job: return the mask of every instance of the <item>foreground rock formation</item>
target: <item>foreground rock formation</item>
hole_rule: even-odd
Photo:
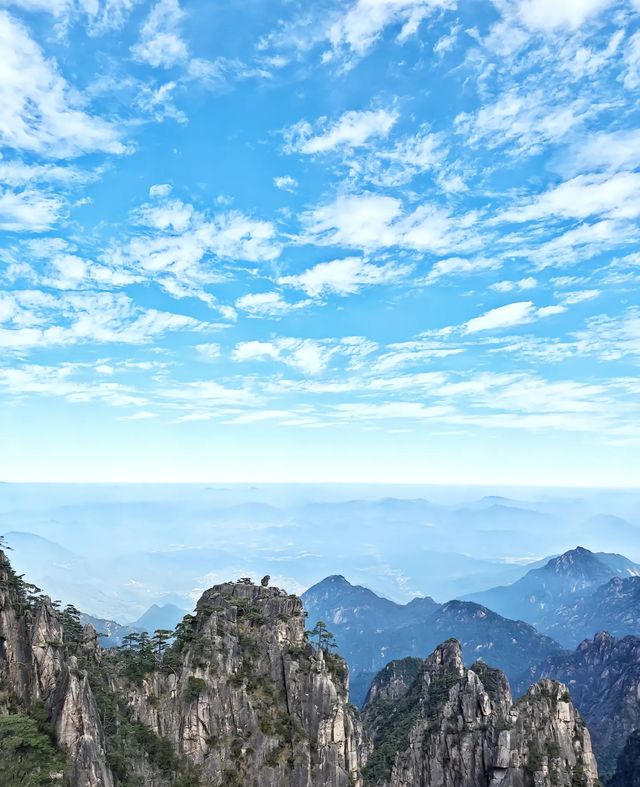
[[[364,787],[370,785],[400,787],[596,787],[597,773],[588,734],[563,685],[544,679],[514,705],[505,675],[481,663],[465,669],[459,643],[453,639],[438,647],[426,661],[409,658],[385,666],[372,685],[362,720],[349,701],[346,663],[331,651],[331,636],[318,624],[315,645],[309,643],[301,600],[280,590],[246,580],[218,585],[203,593],[194,615],[186,615],[175,631],[157,630],[153,636],[131,634],[121,649],[101,649],[92,626],[80,627],[77,609],[60,610],[15,574],[0,551],[0,787],[27,783],[32,787],[64,784],[70,787]]]
[[[115,701],[124,696],[121,712],[170,743],[172,750],[189,765],[191,777],[207,785],[274,787],[281,785],[343,787],[360,784],[359,769],[361,738],[359,723],[348,705],[345,663],[338,656],[313,649],[306,638],[301,600],[278,589],[242,583],[227,583],[213,588],[202,595],[193,618],[187,618],[178,635],[173,650],[167,650],[160,669],[154,669],[135,686],[125,686],[120,678],[116,683]],[[161,764],[144,759],[133,764],[144,785],[162,785],[174,783],[164,777]]]
[[[546,680],[534,685],[523,698],[514,704],[504,675],[480,662],[465,670],[460,645],[456,640],[449,640],[434,651],[408,688],[403,676],[407,674],[407,664],[397,669],[386,668],[374,682],[362,716],[373,741],[373,751],[364,770],[366,784],[393,787],[569,787],[596,787],[597,770],[588,732],[571,703],[566,686]]]
[[[601,772],[610,774],[615,768],[617,759],[630,733],[640,727],[640,638],[630,635],[619,640],[605,632],[599,632],[591,639],[583,641],[575,651],[552,656],[531,669],[519,687],[523,692],[531,681],[550,678],[559,680],[570,685],[572,698],[588,725]]]
[[[90,787],[113,787],[113,778],[107,762],[103,732],[97,708],[86,673],[78,669],[78,658],[66,654],[64,644],[65,634],[60,616],[46,596],[36,603],[29,600],[28,588],[13,572],[5,555],[0,550],[0,714],[8,716],[23,711],[39,718],[45,717],[56,741],[66,754],[67,764],[66,778],[69,784]]]
[[[360,770],[362,735],[357,716],[348,704],[347,669],[339,656],[312,648],[305,633],[305,618],[300,600],[275,588],[259,587],[247,582],[222,584],[204,593],[194,616],[186,616],[171,645],[172,632],[156,632],[155,640],[132,639],[123,651],[101,651],[95,630],[87,626],[72,640],[63,627],[63,618],[46,597],[29,597],[28,587],[13,573],[4,553],[0,554],[0,715],[33,739],[33,751],[45,785],[57,781],[60,774],[46,771],[63,760],[64,781],[73,787],[131,787],[206,786],[307,787],[358,787],[361,783]],[[47,744],[47,734],[63,756],[40,757],[38,747]]]

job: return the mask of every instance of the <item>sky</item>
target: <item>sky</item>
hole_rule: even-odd
[[[0,0],[0,479],[7,481],[204,481],[542,484],[588,486],[637,486],[640,468],[640,102],[640,0],[243,0]]]

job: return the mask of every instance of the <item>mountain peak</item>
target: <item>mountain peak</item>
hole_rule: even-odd
[[[328,576],[316,584],[315,587],[326,584],[331,585],[337,586],[341,585],[351,587],[355,587],[342,575],[337,574]]]
[[[457,672],[461,675],[464,673],[464,665],[461,645],[458,639],[450,638],[438,646],[425,662],[426,669],[430,671],[433,669],[451,669]]]
[[[591,551],[581,546],[577,547],[562,554],[557,557],[550,560],[544,568],[547,571],[551,570],[557,574],[566,575],[594,576],[603,575],[610,575],[610,572],[602,561]]]

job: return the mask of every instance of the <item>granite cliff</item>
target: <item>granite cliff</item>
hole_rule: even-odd
[[[373,751],[364,769],[365,784],[389,787],[583,787],[596,787],[597,767],[591,748],[589,733],[575,710],[565,686],[547,679],[532,686],[523,698],[514,703],[504,674],[478,661],[471,669],[465,668],[459,642],[449,639],[423,662],[415,678],[409,682],[416,666],[406,663],[384,669],[375,680],[363,712],[363,720],[372,740]]]
[[[310,646],[305,630],[305,618],[300,600],[275,588],[254,585],[247,581],[219,585],[203,593],[194,615],[186,616],[175,633],[159,630],[154,638],[133,636],[122,650],[101,650],[93,627],[82,628],[14,574],[4,554],[0,552],[0,722],[0,747],[30,748],[31,761],[37,763],[37,784],[65,783],[71,787],[174,787],[289,786],[359,787],[363,742],[357,714],[348,703],[347,667],[339,656]],[[17,732],[24,737],[15,745]]]

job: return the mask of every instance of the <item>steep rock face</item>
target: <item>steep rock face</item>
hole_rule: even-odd
[[[573,700],[588,724],[600,769],[604,773],[611,773],[615,767],[617,758],[628,735],[640,726],[640,638],[629,636],[619,640],[604,632],[600,632],[591,640],[584,640],[574,652],[561,654],[549,658],[528,672],[518,687],[522,692],[531,681],[543,678],[553,678],[566,683],[570,688]]]
[[[113,787],[113,779],[107,763],[100,721],[86,673],[78,669],[77,659],[66,655],[63,645],[64,631],[60,616],[46,596],[34,605],[28,598],[4,554],[0,550],[0,680],[4,688],[0,705],[0,713],[7,714],[17,709],[28,713],[35,708],[43,707],[55,731],[56,741],[65,754],[68,764],[65,778],[69,785],[87,787]]]
[[[369,705],[378,699],[389,700],[396,700],[405,695],[422,669],[423,660],[413,657],[407,658],[390,662],[380,671],[372,683],[366,698],[365,705]]]
[[[437,648],[423,664],[420,673],[404,694],[388,699],[389,674],[380,676],[371,688],[374,699],[365,706],[362,719],[373,740],[373,751],[364,772],[366,784],[393,787],[573,787],[596,787],[597,768],[591,749],[589,734],[571,703],[567,690],[562,684],[546,680],[534,685],[520,701],[513,704],[508,684],[503,674],[481,663],[465,669],[459,642],[450,640]]]
[[[196,613],[162,662],[171,667],[151,670],[137,687],[115,676],[115,688],[125,699],[127,714],[170,743],[174,751],[193,768],[195,783],[228,787],[235,785],[310,787],[348,787],[361,784],[359,770],[362,742],[359,724],[348,703],[346,666],[340,657],[311,648],[304,631],[304,614],[300,600],[279,590],[242,583],[226,583],[207,590],[198,603]],[[133,766],[149,787],[174,783],[171,779],[139,759]]]

